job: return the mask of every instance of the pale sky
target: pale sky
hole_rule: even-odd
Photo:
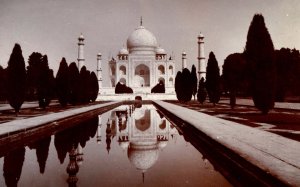
[[[6,67],[15,42],[19,43],[22,48],[24,58],[27,64],[29,55],[33,52],[38,52],[48,55],[49,65],[56,73],[62,57],[66,58],[68,64],[77,60],[77,39],[81,32],[85,38],[85,53],[86,65],[89,70],[96,71],[96,56],[100,51],[103,56],[102,64],[104,85],[107,84],[108,57],[115,56],[126,43],[128,37],[140,23],[140,17],[143,16],[143,25],[155,35],[160,46],[166,50],[169,55],[173,52],[176,62],[176,70],[181,70],[181,52],[186,51],[189,69],[193,64],[197,65],[197,36],[201,31],[205,37],[205,54],[207,58],[210,51],[214,52],[221,68],[225,59],[230,53],[242,52],[245,46],[248,29],[255,12],[263,14],[268,29],[271,35],[275,49],[286,47],[300,49],[300,0],[178,0],[0,0],[0,65]]]

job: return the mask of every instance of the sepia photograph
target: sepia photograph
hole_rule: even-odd
[[[0,0],[0,186],[7,187],[198,187],[265,186],[300,186],[300,0],[294,0],[126,0]]]

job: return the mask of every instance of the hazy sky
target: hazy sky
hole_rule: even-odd
[[[127,38],[139,24],[141,15],[143,18],[143,25],[156,36],[158,42],[169,54],[174,53],[176,62],[177,70],[181,69],[181,52],[186,50],[189,69],[192,64],[197,64],[197,36],[201,31],[205,37],[205,54],[207,58],[210,51],[214,52],[221,67],[227,55],[236,52],[242,52],[245,46],[246,38],[250,23],[255,13],[262,13],[276,49],[283,47],[295,48],[300,49],[300,0],[178,0],[0,0],[0,65],[6,68],[14,43],[20,43],[26,63],[31,52],[38,52],[48,55],[49,65],[56,72],[62,57],[66,57],[68,63],[77,60],[77,39],[82,31],[85,38],[85,56],[87,69],[96,71],[96,54],[100,51],[103,55],[103,62],[104,80],[107,73],[107,61],[111,55],[115,56],[121,47],[126,45]]]

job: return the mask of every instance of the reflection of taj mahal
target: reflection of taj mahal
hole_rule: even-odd
[[[116,137],[119,144],[122,149],[127,151],[128,158],[131,164],[137,169],[144,173],[155,164],[158,159],[159,151],[163,149],[167,144],[170,138],[175,138],[178,133],[175,127],[164,117],[158,113],[153,105],[143,105],[142,108],[137,108],[131,107],[121,106],[111,112],[111,114],[107,123],[106,132],[106,137],[107,149],[109,152],[111,142],[114,137]]]

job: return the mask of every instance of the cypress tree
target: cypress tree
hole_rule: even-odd
[[[223,79],[228,90],[230,95],[230,102],[231,108],[234,108],[235,104],[236,96],[237,92],[246,92],[245,87],[244,85],[248,83],[245,79],[246,69],[246,63],[242,54],[238,53],[236,53],[228,55],[224,61],[223,70]]]
[[[192,66],[191,73],[191,77],[192,91],[192,95],[194,96],[194,100],[195,100],[195,96],[197,92],[197,77],[196,68],[194,64]]]
[[[27,74],[27,98],[30,100],[37,100],[37,94],[38,86],[41,74],[41,65],[43,56],[41,53],[37,52],[33,52],[29,57],[28,59]]]
[[[67,105],[69,93],[69,79],[68,81],[69,75],[68,70],[68,65],[65,58],[62,58],[61,62],[60,63],[59,69],[57,73],[55,81],[56,83],[56,91],[58,99],[60,103],[63,107]]]
[[[192,97],[193,92],[193,88],[192,77],[190,71],[186,68],[184,68],[182,72],[182,83],[183,83],[182,87],[183,101],[186,102],[190,101]]]
[[[182,79],[182,75],[181,71],[178,71],[175,78],[175,88],[176,96],[179,101],[183,101],[183,96],[182,89],[183,91],[182,85],[183,87]]]
[[[97,99],[99,91],[99,90],[98,80],[96,74],[93,72],[92,72],[90,77],[91,81],[90,79],[91,83],[91,86],[92,90],[91,88],[91,93],[90,100],[93,102]]]
[[[54,82],[53,71],[49,69],[47,55],[42,56],[42,60],[39,67],[38,86],[37,91],[38,96],[39,106],[44,109],[48,106],[51,100],[53,93],[54,88],[53,83]]]
[[[220,98],[220,74],[219,70],[218,63],[215,56],[213,52],[210,52],[208,61],[207,65],[206,74],[206,87],[209,99],[214,105],[219,102]]]
[[[79,71],[75,62],[72,62],[69,66],[69,79],[68,77],[69,83],[69,95],[68,99],[70,104],[74,105],[78,103],[79,87]]]
[[[80,94],[77,96],[79,96],[79,100],[81,103],[85,103],[86,101],[88,91],[88,87],[86,79],[87,75],[87,70],[85,66],[83,66],[80,71],[79,76],[79,86]]]
[[[20,108],[24,101],[26,88],[26,77],[25,62],[22,53],[21,47],[19,44],[15,44],[12,53],[8,62],[7,73],[7,91],[8,95],[7,96],[9,104],[15,109],[17,115],[20,109]]]
[[[202,77],[200,81],[199,82],[199,87],[198,85],[199,89],[198,87],[197,97],[198,103],[199,101],[202,105],[205,100],[207,95],[207,92],[205,86],[204,78]]]
[[[250,88],[252,93],[252,96],[255,106],[265,114],[274,107],[275,87],[275,79],[276,73],[275,69],[274,48],[272,40],[268,30],[265,25],[264,18],[261,14],[255,14],[249,28],[247,38],[246,46],[244,51],[248,65],[249,69]]]

